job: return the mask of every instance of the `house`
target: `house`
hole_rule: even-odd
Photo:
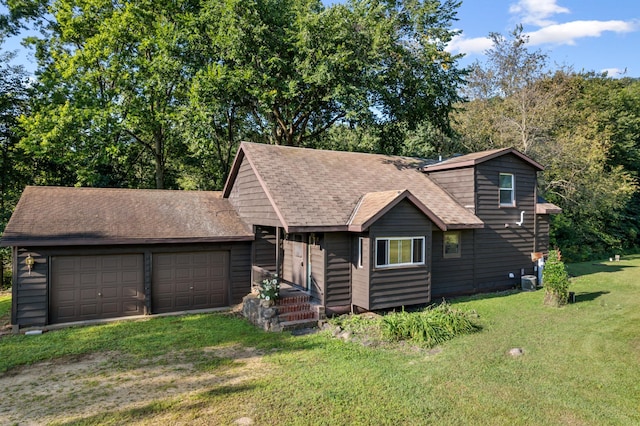
[[[27,187],[5,231],[1,244],[14,247],[13,321],[18,327],[89,319],[208,308],[237,303],[264,274],[274,274],[309,295],[314,302],[333,312],[349,309],[371,310],[427,303],[443,297],[504,289],[519,284],[520,276],[534,272],[530,253],[548,251],[549,215],[561,212],[556,206],[538,201],[535,176],[542,166],[515,149],[499,149],[461,156],[437,163],[414,158],[241,143],[223,192],[203,192]],[[26,259],[36,262],[30,268]]]

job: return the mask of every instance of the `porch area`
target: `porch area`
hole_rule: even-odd
[[[242,313],[251,323],[267,331],[278,332],[317,327],[326,317],[324,307],[311,301],[311,297],[307,292],[285,283],[281,283],[280,290],[280,296],[275,304],[259,298],[257,292],[253,292],[243,298]]]

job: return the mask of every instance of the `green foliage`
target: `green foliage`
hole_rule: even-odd
[[[280,286],[280,282],[277,276],[269,278],[265,278],[262,282],[259,289],[259,298],[263,299],[267,301],[276,301],[279,297]]]
[[[455,309],[445,302],[438,305],[429,307],[419,312],[408,312],[404,311],[391,313],[384,316],[381,323],[384,336],[391,340],[410,340],[431,347],[438,345],[457,336],[477,331],[479,328],[470,317],[469,313]]]
[[[221,189],[241,140],[313,147],[333,126],[366,126],[381,143],[371,147],[375,151],[401,153],[404,142],[401,132],[392,132],[397,127],[424,134],[406,152],[430,153],[429,133],[449,134],[448,115],[464,75],[457,65],[459,57],[448,54],[444,46],[457,32],[450,29],[460,2],[451,0],[442,2],[420,1],[376,2],[357,0],[325,6],[318,0],[241,1],[237,0],[117,2],[107,0],[11,1],[3,25],[12,31],[27,23],[42,33],[27,40],[36,50],[38,67],[30,113],[22,115],[20,123],[24,131],[20,146],[37,164],[32,173],[34,183],[60,185]],[[330,142],[336,149],[352,149],[347,141],[334,139]]]
[[[568,299],[568,290],[570,282],[564,263],[561,259],[559,250],[551,250],[543,270],[543,283],[545,290],[545,304],[556,306],[561,306],[566,304]]]

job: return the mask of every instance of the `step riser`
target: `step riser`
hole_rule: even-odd
[[[309,303],[310,301],[310,296],[306,295],[301,295],[303,296],[288,296],[280,298],[277,302],[277,305],[281,305],[302,304]]]
[[[276,308],[280,314],[289,313],[289,312],[306,311],[311,311],[311,305],[308,303],[304,304],[300,304],[282,305],[277,305]]]
[[[278,315],[279,321],[284,322],[304,320],[310,320],[312,319],[317,320],[316,316],[317,316],[315,312],[308,311],[306,312],[294,312],[283,314]]]

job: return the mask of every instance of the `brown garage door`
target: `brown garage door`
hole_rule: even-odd
[[[228,292],[227,279],[229,267],[229,253],[225,251],[209,251],[207,252],[170,253],[161,253],[153,254],[152,295],[152,312],[158,313],[228,306]]]
[[[126,255],[79,256],[56,256],[51,258],[52,274],[50,308],[50,323],[56,323],[137,315],[143,315],[144,309],[143,254],[128,254]]]

